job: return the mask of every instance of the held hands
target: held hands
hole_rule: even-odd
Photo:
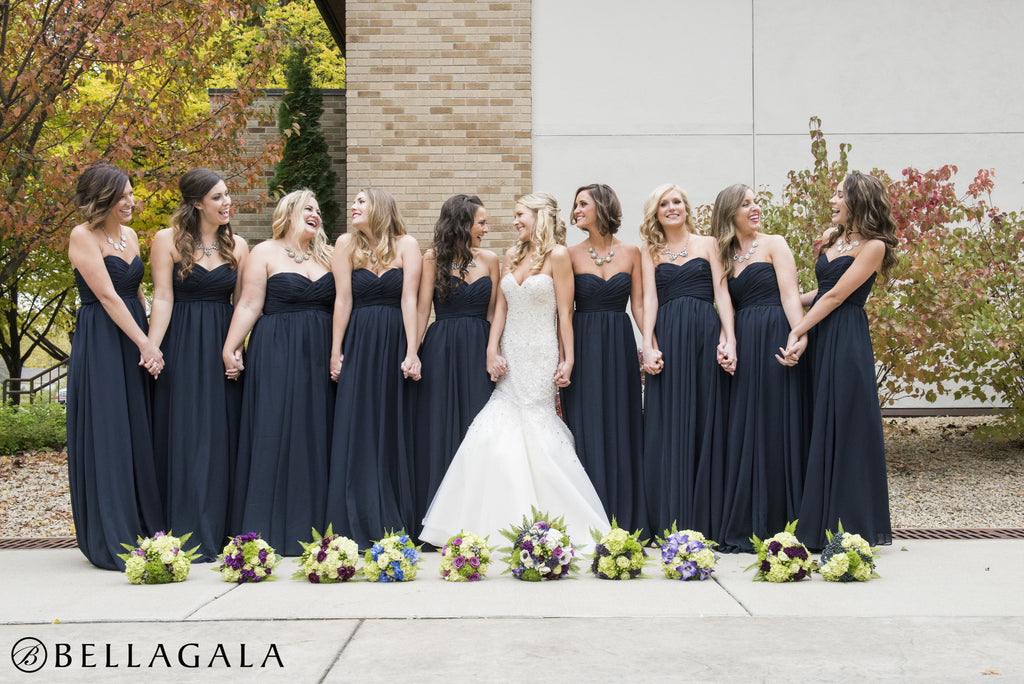
[[[232,351],[226,349],[222,351],[222,357],[225,367],[225,376],[229,379],[234,380],[238,380],[242,371],[244,370],[244,365],[242,362],[242,350],[240,348]]]
[[[492,382],[496,382],[497,380],[508,372],[507,363],[504,357],[497,353],[489,350],[487,354],[487,370]]]
[[[780,364],[787,366],[794,366],[805,351],[808,343],[808,339],[806,334],[798,337],[790,333],[787,340],[787,345],[785,349],[781,348],[779,349],[782,355],[776,354],[776,358]]]
[[[658,375],[664,368],[664,363],[661,351],[651,346],[645,344],[642,348],[642,362],[644,372],[651,375]]]
[[[144,343],[139,346],[140,352],[140,358],[139,365],[145,368],[154,378],[158,377],[164,366],[163,356],[161,351],[151,340],[147,339]]]
[[[411,379],[416,381],[420,380],[422,367],[417,354],[409,354],[401,364],[401,369],[403,373],[403,377],[407,379]]]
[[[332,380],[336,382],[339,378],[344,356],[340,353],[332,353],[330,361],[330,376]]]
[[[574,362],[570,360],[562,360],[557,367],[553,379],[554,384],[559,387],[562,388],[569,386],[571,373]]]
[[[731,375],[735,374],[737,362],[737,356],[736,352],[735,341],[721,341],[717,348],[717,359],[720,366]]]

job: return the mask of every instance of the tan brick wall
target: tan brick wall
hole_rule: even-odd
[[[348,148],[348,205],[361,186],[374,185],[393,192],[408,226],[424,248],[428,245],[440,206],[453,193],[479,194],[488,209],[491,232],[484,245],[501,254],[512,242],[511,217],[514,198],[531,190],[531,5],[530,1],[490,2],[455,0],[416,3],[349,0],[346,5]]]
[[[334,230],[336,234],[345,230],[348,204],[346,197],[346,98],[344,89],[323,89],[323,113],[320,120],[320,125],[332,159],[332,165],[338,177],[334,195],[342,210],[342,216]],[[260,184],[245,191],[238,184],[241,180],[228,179],[229,188],[236,211],[232,218],[232,227],[235,233],[247,239],[251,243],[270,238],[273,203],[264,202],[268,184],[273,175],[272,165],[262,171]],[[283,89],[269,89],[255,102],[258,109],[272,111],[273,115],[271,122],[261,122],[255,118],[251,120],[243,137],[245,146],[249,149],[258,149],[268,141],[280,136],[276,121],[276,115]],[[216,98],[217,90],[210,93]]]

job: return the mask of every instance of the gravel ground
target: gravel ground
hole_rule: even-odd
[[[972,435],[974,428],[987,420],[983,417],[898,418],[885,420],[892,524],[894,528],[1024,528],[1024,443],[1004,444],[978,441]],[[41,452],[0,457],[0,538],[73,536],[74,532],[67,481],[65,452]]]

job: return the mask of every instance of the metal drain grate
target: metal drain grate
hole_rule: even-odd
[[[0,538],[0,550],[50,549],[70,549],[77,548],[77,542],[75,537],[51,537],[47,538]]]
[[[893,538],[904,540],[993,540],[1024,539],[1024,528],[995,528],[961,529],[909,528],[893,529]]]

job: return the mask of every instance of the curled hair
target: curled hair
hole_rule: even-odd
[[[280,199],[274,210],[272,222],[272,239],[282,240],[286,238],[292,230],[293,226],[300,223],[303,209],[310,200],[316,198],[312,190],[301,188],[287,194]],[[311,250],[312,257],[316,262],[329,269],[331,268],[331,249],[322,222],[316,234],[312,239]]]
[[[576,221],[574,212],[577,198],[581,192],[586,191],[590,194],[595,206],[595,216],[600,236],[616,234],[621,224],[622,214],[620,201],[612,188],[605,184],[591,184],[578,188],[574,196],[573,211],[569,221],[575,225]]]
[[[644,202],[644,218],[639,230],[641,236],[644,240],[653,261],[657,263],[660,251],[667,245],[667,239],[664,230],[657,218],[659,206],[664,195],[673,190],[679,192],[682,198],[686,212],[685,225],[690,234],[694,232],[692,208],[686,192],[676,184],[664,184],[655,188]]]
[[[129,177],[125,172],[111,164],[100,162],[88,166],[79,177],[76,185],[75,202],[87,225],[91,230],[103,223],[112,209],[122,198],[126,186],[129,182]]]
[[[466,277],[472,256],[472,230],[478,209],[484,206],[479,197],[462,194],[458,194],[447,199],[442,206],[439,217],[435,225],[433,240],[431,246],[435,261],[434,291],[442,301],[446,300]],[[450,275],[453,268],[459,269],[460,280],[453,284]]]
[[[560,218],[557,200],[549,193],[532,193],[517,199],[515,204],[521,204],[533,212],[535,220],[529,243],[517,240],[512,249],[512,256],[507,270],[512,273],[532,250],[534,258],[530,273],[535,274],[540,272],[547,257],[556,245],[564,245],[566,238],[566,223]]]
[[[739,208],[742,204],[750,187],[744,184],[734,184],[721,191],[717,196],[714,203],[711,220],[711,233],[718,243],[719,255],[723,270],[723,279],[728,280],[734,273],[734,262],[731,255],[737,251],[739,247],[735,232],[733,220]]]
[[[892,211],[888,190],[881,180],[871,175],[854,172],[847,175],[842,184],[849,225],[840,225],[822,244],[819,253],[823,253],[829,247],[852,232],[857,232],[865,239],[879,239],[885,244],[885,251],[880,270],[883,282],[888,283],[892,272],[898,262],[896,228],[896,224]]]
[[[195,251],[202,247],[200,213],[197,206],[222,179],[217,173],[205,168],[196,168],[185,173],[179,181],[181,199],[169,222],[173,230],[173,243],[180,256],[179,280],[184,281],[192,271],[195,260]],[[237,261],[233,253],[235,242],[230,222],[218,226],[215,239],[217,246],[217,252],[233,271],[237,266]]]
[[[388,268],[397,256],[397,239],[406,234],[405,224],[392,194],[384,189],[372,187],[364,187],[358,191],[364,193],[367,199],[367,208],[366,217],[369,230],[377,242],[377,247],[370,249],[368,237],[360,231],[350,227],[350,231],[353,235],[353,249],[350,256],[353,269],[364,268],[372,253],[381,268]]]

